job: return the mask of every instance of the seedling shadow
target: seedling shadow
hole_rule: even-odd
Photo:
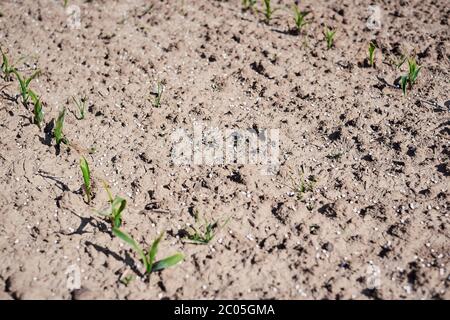
[[[394,81],[394,85],[389,83],[383,78],[377,75],[378,76],[376,76],[379,82],[386,87],[394,88],[395,89],[399,89],[399,83],[400,77]],[[397,85],[397,86],[395,85],[396,83]]]
[[[18,117],[24,119],[24,120],[28,120],[30,122],[22,124],[22,127],[27,127],[33,124],[33,118],[28,116],[22,115],[18,115]]]
[[[43,139],[42,137],[39,138],[41,142],[42,143],[47,146],[51,146],[52,134],[54,126],[54,122],[53,120],[49,122],[48,122],[44,128],[44,135]]]
[[[81,235],[89,232],[84,230],[87,225],[89,225],[93,227],[93,228],[97,228],[102,232],[107,232],[108,228],[107,228],[106,224],[93,217],[83,217],[78,214],[73,210],[69,209],[69,212],[73,214],[78,217],[81,221],[79,227],[74,231],[70,233],[65,233],[65,235],[72,235],[76,234]]]
[[[368,58],[365,58],[362,62],[358,62],[358,67],[363,68],[371,68],[373,67],[370,63]],[[374,61],[374,66],[376,66],[375,62]]]
[[[48,173],[41,170],[40,170],[36,173],[45,179],[48,179],[55,182],[57,187],[63,191],[70,191],[68,185],[61,181],[57,178],[53,176]]]
[[[182,239],[188,237],[189,235],[189,233],[187,229],[185,228],[180,228],[176,233],[171,230],[167,231],[167,233],[171,236],[175,237],[177,236]]]
[[[450,111],[450,100],[446,100],[448,101],[444,102],[444,106],[447,107],[448,111]]]
[[[285,35],[294,36],[299,36],[300,34],[300,32],[295,28],[291,28],[287,30],[285,30],[273,28],[270,30],[273,31],[273,32]]]
[[[0,90],[1,95],[0,95],[2,98],[11,102],[18,103],[18,99],[19,95],[17,95],[13,96],[9,94],[4,91],[3,90],[11,85],[11,83],[10,83],[1,87]]]
[[[14,103],[18,103],[18,96],[12,96],[3,91],[0,91],[1,93],[1,97],[6,100]]]
[[[87,246],[91,246],[99,252],[101,252],[107,256],[111,256],[118,261],[122,262],[129,266],[132,271],[143,278],[144,274],[137,269],[135,265],[134,260],[127,251],[125,254],[125,259],[121,257],[118,253],[114,252],[107,248],[91,242],[86,240],[85,245]],[[80,218],[81,222],[78,228],[74,231],[70,233],[65,233],[65,235],[72,235],[76,234],[81,235],[89,232],[84,230],[87,225],[90,225],[94,228],[96,228],[102,232],[108,233],[112,236],[107,227],[106,224],[100,221],[94,217],[83,217],[78,214],[73,210],[69,210],[69,212]]]
[[[421,99],[420,101],[429,105],[432,107],[434,112],[446,112],[446,111],[450,112],[450,100],[445,102],[443,106],[437,103],[436,101],[432,100],[425,100]],[[439,127],[440,127],[443,125],[441,124]],[[447,111],[446,109],[447,107]]]
[[[96,250],[104,254],[108,257],[111,256],[116,260],[125,264],[135,273],[141,277],[144,276],[136,267],[134,261],[128,253],[127,251],[125,259],[115,252],[107,248],[91,242],[86,240],[85,245],[87,246],[91,246]]]

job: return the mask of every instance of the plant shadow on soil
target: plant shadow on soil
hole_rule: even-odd
[[[99,220],[94,217],[83,217],[78,214],[73,210],[69,209],[69,212],[78,217],[81,221],[79,227],[74,231],[70,233],[62,233],[67,236],[76,234],[81,235],[89,232],[84,230],[87,225],[89,225],[101,232],[109,234],[113,238],[113,234],[109,231],[105,223]],[[125,258],[123,258],[117,253],[113,251],[106,247],[97,244],[90,241],[85,241],[85,244],[87,247],[92,246],[95,250],[104,254],[108,257],[111,256],[116,260],[125,264],[136,274],[142,277],[144,274],[138,270],[134,262],[134,259],[130,256],[128,252],[125,252]]]
[[[117,253],[107,248],[86,240],[85,244],[87,247],[92,246],[95,250],[104,254],[108,257],[110,256],[114,258],[116,260],[125,264],[136,274],[142,277],[144,274],[137,269],[135,265],[134,260],[129,254],[128,252],[125,252],[125,258],[123,258]]]
[[[70,190],[67,184],[66,184],[59,179],[49,173],[40,170],[36,173],[40,176],[45,179],[48,179],[55,182],[57,187],[63,191],[70,191]]]
[[[43,143],[45,145],[50,147],[51,146],[52,134],[54,126],[54,121],[52,120],[49,122],[48,122],[44,128],[44,135],[43,139],[42,137],[39,138],[42,144]]]

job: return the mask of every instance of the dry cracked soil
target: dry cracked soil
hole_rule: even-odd
[[[33,103],[23,104],[16,77],[1,74],[0,92],[0,299],[450,299],[449,285],[450,79],[450,8],[447,0],[368,1],[364,0],[301,1],[299,9],[309,11],[306,27],[296,33],[291,1],[271,1],[276,10],[268,23],[264,18],[262,2],[258,1],[253,10],[244,10],[240,0],[218,1],[69,0],[67,6],[56,0],[1,0],[0,5],[0,47],[21,75],[41,72],[29,85],[43,102],[44,122],[41,129],[33,123]],[[224,161],[213,164],[198,163],[176,164],[173,157],[173,133],[182,128],[189,137],[198,123],[208,128],[263,133],[278,129],[278,165],[271,174],[263,174],[260,163]],[[110,224],[97,213],[108,206],[108,198],[101,181],[108,182],[112,193],[127,199],[122,228],[146,249],[162,231],[166,231],[157,258],[181,251],[185,257],[182,263],[146,277],[137,253],[112,233]],[[212,240],[204,246],[186,242],[186,229],[205,220],[219,223]],[[414,57],[422,68],[414,86],[403,95],[398,78],[407,73],[408,63],[398,66],[403,57]],[[88,160],[92,174],[93,200],[87,205],[79,163],[82,154]],[[60,109],[67,108],[63,131],[70,144],[57,146],[52,133]],[[86,99],[86,117],[81,120],[71,97]],[[326,27],[336,31],[333,46],[328,50],[323,32]],[[369,41],[376,43],[374,67],[367,63]],[[157,82],[163,90],[159,107],[154,93]]]

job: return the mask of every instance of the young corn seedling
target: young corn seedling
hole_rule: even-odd
[[[417,64],[414,58],[409,58],[408,61],[408,74],[401,77],[400,83],[404,95],[406,95],[407,84],[408,85],[411,90],[416,81],[420,71],[422,67]]]
[[[302,200],[305,193],[313,191],[315,183],[317,182],[314,176],[310,176],[306,178],[305,179],[305,174],[303,166],[301,166],[301,168],[298,172],[298,178],[297,178],[292,175],[290,176],[291,184],[286,186],[290,187],[295,194],[296,194],[297,200]]]
[[[184,258],[183,254],[177,253],[173,255],[163,259],[155,262],[156,255],[158,251],[159,244],[165,234],[163,232],[153,243],[150,247],[146,253],[139,245],[131,236],[117,228],[113,228],[113,234],[128,244],[137,252],[141,259],[143,263],[145,268],[145,272],[149,275],[153,272],[160,271],[173,266],[181,262]]]
[[[4,80],[6,81],[10,81],[11,79],[11,73],[12,73],[14,69],[10,64],[8,59],[6,55],[0,47],[0,51],[2,56],[2,62],[1,69],[4,76]]]
[[[302,176],[300,180],[295,187],[295,189],[294,189],[297,195],[297,199],[300,200],[302,200],[303,196],[306,192],[310,192],[313,191],[314,186],[315,182],[316,182],[314,178],[312,178],[304,179]]]
[[[131,282],[135,280],[135,276],[133,275],[125,275],[127,276],[123,276],[119,281],[125,285],[128,286]]]
[[[122,215],[127,203],[126,200],[118,196],[116,196],[113,198],[108,185],[103,180],[103,185],[108,195],[109,202],[110,206],[109,210],[105,211],[99,211],[98,213],[102,216],[106,217],[111,223],[113,229],[116,228],[121,228],[123,220]]]
[[[258,0],[243,0],[242,3],[243,8],[244,6],[244,10],[248,10],[249,9],[253,11],[254,11],[254,7],[257,1]]]
[[[198,226],[190,225],[188,226],[189,230],[186,236],[189,242],[196,244],[208,244],[214,237],[220,229],[224,227],[229,221],[229,217],[220,227],[218,221],[213,222],[209,222],[205,219],[203,224]],[[198,212],[196,209],[194,216],[196,225],[198,224],[199,218]]]
[[[65,106],[60,112],[56,121],[54,131],[53,133],[56,141],[57,146],[58,145],[62,144],[60,143],[68,144],[68,139],[64,136],[63,131],[63,129],[66,109]]]
[[[156,92],[155,92],[151,94],[155,95],[155,99],[153,103],[153,106],[159,108],[161,105],[161,100],[164,89],[164,88],[161,82],[159,81],[158,80],[156,88]]]
[[[396,67],[397,69],[401,68],[402,65],[406,62],[407,58],[406,56],[402,55],[399,59],[395,59],[394,57],[393,62],[393,63]]]
[[[308,12],[302,12],[297,5],[294,5],[293,7],[295,23],[296,27],[297,33],[300,33],[302,28],[308,23],[305,19],[305,17],[310,13]]]
[[[270,23],[270,21],[272,18],[273,14],[277,9],[272,8],[271,1],[272,0],[263,0],[264,6],[264,14],[266,21],[266,23]]]
[[[31,81],[39,75],[40,71],[38,70],[34,73],[28,78],[24,78],[20,75],[16,69],[12,69],[12,71],[11,72],[15,74],[19,82],[19,86],[23,102],[26,106],[28,102],[29,92],[29,85]]]
[[[34,113],[34,122],[40,129],[44,118],[44,116],[42,108],[42,104],[38,96],[30,89],[29,88],[28,93],[33,103],[34,107],[33,111]]]
[[[91,176],[89,166],[87,160],[83,156],[80,160],[80,167],[82,174],[84,183],[83,187],[86,194],[87,199],[87,203],[89,204],[91,200]]]
[[[79,99],[81,100],[76,100],[75,97],[72,97],[73,101],[77,108],[79,113],[79,116],[76,117],[78,118],[76,119],[81,120],[85,118],[86,106],[86,99],[84,98]]]
[[[331,30],[327,28],[325,28],[323,33],[325,37],[325,39],[327,43],[327,48],[328,50],[333,46],[334,42],[334,37],[336,33],[336,31]]]
[[[242,0],[242,4],[245,10],[246,9],[252,9],[252,11],[254,7],[257,1],[258,0]]]
[[[376,47],[374,43],[370,41],[368,49],[369,55],[369,65],[372,67],[374,67],[374,55]]]

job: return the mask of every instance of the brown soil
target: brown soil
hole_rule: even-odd
[[[0,120],[0,298],[105,299],[270,298],[301,299],[417,299],[450,298],[449,247],[450,119],[449,115],[450,55],[450,9],[446,0],[382,1],[381,30],[366,28],[370,1],[301,1],[301,8],[312,11],[307,17],[311,22],[300,35],[295,34],[290,2],[274,1],[276,6],[286,6],[290,10],[277,10],[270,24],[265,24],[261,14],[242,10],[241,1],[151,1],[153,8],[147,13],[148,1],[68,1],[81,9],[81,29],[71,29],[61,0],[16,1],[6,0],[0,3],[0,45],[22,73],[29,75],[38,67],[43,73],[30,84],[44,102],[46,128],[41,130],[30,122],[31,114],[20,101],[17,80],[1,82]],[[274,176],[261,175],[258,166],[227,164],[212,166],[178,166],[171,163],[171,133],[180,127],[191,131],[194,120],[223,129],[280,129],[280,171]],[[123,229],[147,247],[163,229],[167,231],[159,252],[159,257],[178,251],[185,253],[184,263],[152,275],[149,281],[141,277],[142,267],[135,252],[111,234],[109,225],[96,216],[95,210],[104,207],[108,198],[101,186],[101,179],[109,180],[113,193],[128,199]],[[180,236],[196,209],[203,218],[231,220],[208,245],[189,245]],[[404,53],[415,55],[422,68],[415,87],[404,96],[396,83],[408,66],[397,67],[392,63]],[[92,205],[84,203],[79,163],[80,151],[95,146],[97,152],[86,156],[96,180]],[[64,130],[69,140],[80,147],[56,149],[50,125],[63,105],[68,108]],[[314,176],[317,183],[300,197],[289,186],[302,166],[306,177]],[[77,121],[71,96],[88,97],[87,119]],[[67,286],[67,269],[74,265],[81,269],[81,289],[71,290]],[[157,81],[164,83],[161,107],[153,107],[150,93]],[[368,68],[366,62],[368,41],[377,41],[376,68]],[[336,30],[335,46],[327,51],[322,31],[326,25]],[[128,284],[119,281],[127,275],[139,276]]]

